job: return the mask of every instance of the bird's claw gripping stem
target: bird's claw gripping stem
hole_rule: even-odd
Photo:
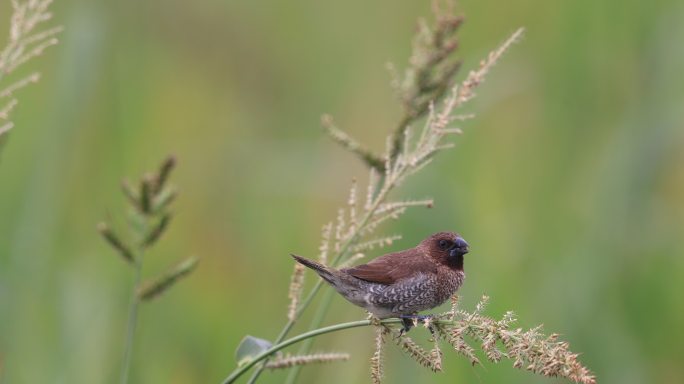
[[[415,314],[413,315],[403,315],[399,316],[402,322],[403,327],[401,329],[399,335],[400,337],[409,331],[413,327],[417,325],[418,323],[426,325],[430,333],[434,335],[434,330],[432,326],[431,322],[434,318],[434,315],[419,315]]]

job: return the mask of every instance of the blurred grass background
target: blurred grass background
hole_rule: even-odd
[[[60,0],[55,4],[56,22],[66,27],[60,44],[30,66],[43,72],[43,81],[21,92],[15,127],[0,160],[0,383],[110,383],[118,380],[132,273],[98,236],[94,224],[110,216],[123,225],[119,180],[155,168],[167,152],[177,154],[180,163],[172,181],[182,189],[174,224],[146,261],[144,274],[151,276],[175,260],[193,253],[203,258],[199,269],[162,298],[142,308],[132,369],[133,383],[218,383],[234,368],[233,351],[244,334],[273,339],[284,323],[292,252],[313,256],[317,249],[321,225],[334,217],[354,176],[366,180],[362,164],[325,138],[319,126],[320,113],[331,112],[340,126],[379,150],[400,112],[388,86],[387,61],[405,65],[417,16],[429,16],[429,2],[200,1],[106,1]],[[434,210],[416,210],[384,231],[405,235],[392,249],[412,246],[429,233],[451,228],[462,233],[472,246],[461,303],[470,309],[484,292],[493,298],[488,313],[497,315],[514,308],[526,326],[544,323],[546,330],[561,332],[603,383],[681,383],[684,378],[684,300],[684,167],[684,48],[684,5],[679,1],[460,1],[466,17],[459,54],[467,70],[520,25],[527,28],[525,39],[503,58],[468,109],[479,116],[464,125],[466,134],[457,139],[457,147],[404,186],[401,197],[435,197]],[[474,368],[452,351],[445,354],[445,374],[433,375],[389,347],[386,382],[558,383],[511,368],[509,363]],[[304,369],[300,382],[367,382],[372,329],[358,329],[319,338],[316,349],[352,352],[351,362]],[[336,297],[326,324],[362,318],[364,312]],[[0,30],[7,31],[11,4],[1,1]],[[261,382],[282,382],[284,373],[266,373]]]

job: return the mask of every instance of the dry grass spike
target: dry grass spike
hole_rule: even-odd
[[[35,72],[15,80],[10,79],[15,70],[34,58],[41,55],[46,49],[58,43],[56,36],[63,30],[61,26],[38,30],[53,17],[49,10],[52,0],[30,0],[26,1],[12,0],[12,15],[10,21],[9,37],[6,44],[0,51],[0,144],[4,141],[5,137],[14,126],[10,118],[14,109],[18,104],[18,100],[13,97],[14,93],[30,84],[38,82],[41,74]]]
[[[266,364],[266,368],[273,370],[278,369],[284,369],[291,368],[295,366],[300,366],[314,364],[328,363],[340,361],[349,361],[350,355],[346,353],[315,353],[317,354],[301,355],[286,355],[277,357]]]
[[[294,270],[292,274],[290,288],[289,287],[288,298],[290,299],[290,303],[288,309],[288,319],[292,320],[296,318],[296,313],[299,303],[303,286],[305,267],[298,263],[294,263]]]

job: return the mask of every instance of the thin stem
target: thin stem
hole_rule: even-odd
[[[312,289],[295,313],[295,315],[292,320],[288,320],[285,326],[281,331],[275,341],[276,344],[284,340],[287,335],[294,325],[296,321],[302,313],[308,306],[322,286],[322,280],[319,280]],[[256,368],[254,373],[250,378],[249,383],[254,383],[263,371],[265,364],[268,360],[266,359],[263,364]]]
[[[346,251],[356,240],[360,236],[361,230],[372,216],[391,189],[395,186],[395,182],[405,169],[405,167],[398,167],[396,170],[396,175],[400,175],[389,179],[380,191],[373,205],[364,219],[359,226],[357,231],[354,236],[350,238],[336,258],[335,263],[342,257]],[[329,307],[333,297],[332,292],[334,291],[329,291],[330,294],[323,298],[321,303],[312,321],[310,328],[315,329],[321,326],[325,315]],[[286,383],[293,384],[302,366],[298,366],[293,368],[287,379]],[[300,350],[300,354],[308,354],[312,345],[312,341],[308,341]],[[322,284],[322,280],[319,280],[318,284]]]
[[[321,305],[317,307],[317,308],[311,323],[310,329],[316,329],[323,321],[332,301],[334,290],[328,290],[322,299]],[[292,384],[296,382],[299,373],[302,367],[300,364],[291,368],[289,373],[285,382],[287,384]],[[300,348],[299,354],[304,355],[308,353],[313,343],[313,339],[307,339]]]
[[[358,321],[343,323],[317,329],[304,333],[281,342],[274,345],[270,348],[257,355],[253,360],[234,370],[223,382],[223,384],[229,384],[234,382],[248,370],[261,361],[266,359],[276,352],[277,352],[289,346],[310,338],[320,335],[346,329],[372,325],[372,320],[361,320]],[[380,321],[381,324],[397,324],[402,321],[399,319],[393,318],[391,319],[385,319]]]
[[[263,371],[263,367],[265,368],[266,363],[268,362],[268,358],[266,358],[263,363],[258,367],[261,369],[257,369],[249,379],[247,383],[248,384],[254,384],[260,375]]]
[[[141,281],[143,252],[141,250],[135,262],[135,274],[134,281],[129,308],[129,314],[127,324],[127,329],[126,342],[124,352],[120,383],[125,384],[128,382],[131,361],[133,349],[135,331],[137,323],[137,316],[139,301],[140,303],[137,293],[137,289]]]
[[[373,202],[359,223],[355,230],[349,237],[341,247],[339,252],[336,255],[331,265],[337,265],[353,244],[357,242],[366,225],[373,216],[375,212],[395,185],[396,177],[393,179],[385,180]],[[323,280],[319,279],[295,313],[293,319],[289,320],[276,339],[274,343],[278,344],[285,338],[294,325],[296,321],[311,302],[323,285]],[[254,383],[263,371],[265,367],[265,361],[264,364],[259,365],[250,379],[249,383]],[[322,314],[320,320],[315,319],[312,323],[312,328],[320,327],[322,320]],[[333,297],[330,296],[321,304],[327,309],[329,302]],[[399,168],[398,173],[403,172],[404,168]]]

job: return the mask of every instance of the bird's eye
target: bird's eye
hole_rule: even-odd
[[[447,249],[449,245],[449,241],[441,239],[438,244],[441,249]]]

